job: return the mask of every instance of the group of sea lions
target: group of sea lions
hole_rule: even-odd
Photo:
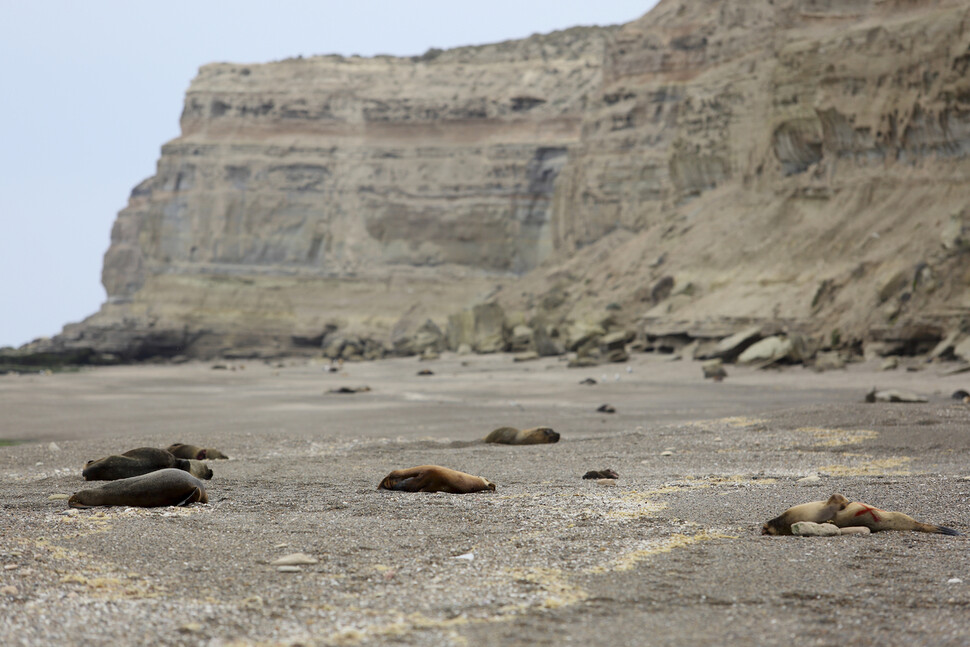
[[[97,506],[119,506],[152,507],[186,505],[193,502],[208,503],[208,498],[202,479],[212,479],[213,472],[203,459],[229,458],[217,449],[176,443],[165,449],[143,447],[89,461],[84,466],[81,473],[85,480],[109,481],[103,485],[78,491],[68,499],[69,506],[76,508],[83,508]]]
[[[858,527],[865,527],[874,532],[888,530],[904,530],[951,535],[960,535],[958,531],[947,527],[919,522],[904,513],[882,510],[861,502],[851,502],[841,494],[834,494],[824,501],[816,501],[794,506],[762,525],[762,535],[793,535],[792,525],[802,522],[829,523],[839,528]]]
[[[82,472],[84,479],[110,481],[98,487],[81,490],[70,497],[69,506],[77,508],[100,506],[128,506],[149,507],[186,505],[193,502],[208,503],[208,497],[202,479],[212,479],[213,472],[203,460],[229,458],[219,450],[176,443],[165,449],[144,447],[86,462]],[[851,502],[842,494],[834,494],[824,501],[815,501],[794,506],[764,524],[761,532],[765,535],[793,535],[792,526],[803,522],[828,523],[840,528],[866,527],[871,531],[905,530],[952,535],[961,534],[952,528],[919,522],[904,513],[882,510],[861,502]],[[392,471],[379,482],[378,489],[412,492],[439,492],[460,494],[496,490],[495,484],[486,478],[435,465],[423,465]],[[547,426],[521,430],[511,427],[500,427],[489,433],[481,442],[515,445],[546,444],[559,442],[561,435]],[[607,469],[585,473],[583,479],[618,479],[616,472]]]

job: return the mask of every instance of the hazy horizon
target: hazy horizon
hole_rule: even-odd
[[[0,57],[7,99],[2,108],[5,146],[0,154],[0,267],[5,317],[0,317],[0,346],[19,346],[35,338],[59,333],[64,325],[94,314],[106,298],[99,276],[116,214],[126,206],[131,189],[154,173],[162,144],[178,136],[184,94],[200,65],[220,61],[255,63],[320,54],[409,56],[440,48],[498,42],[580,25],[624,23],[644,15],[657,1],[607,0],[601,3],[503,0],[480,6],[466,6],[440,0],[424,2],[417,8],[386,0],[353,3],[281,2],[268,13],[265,4],[248,0],[227,5],[176,0],[163,5],[104,0],[88,3],[54,0],[23,3],[0,0]]]

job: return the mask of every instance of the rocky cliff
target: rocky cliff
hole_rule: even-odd
[[[53,345],[138,358],[157,354],[284,353],[321,344],[326,332],[353,330],[384,337],[430,318],[444,326],[448,314],[491,298],[517,314],[505,324],[548,322],[554,337],[572,323],[609,317],[627,327],[638,319],[647,335],[722,336],[748,323],[769,321],[843,346],[875,342],[921,350],[962,327],[970,306],[967,271],[970,126],[970,7],[954,0],[662,0],[652,12],[620,28],[581,28],[499,44],[427,53],[411,59],[319,57],[256,65],[216,64],[203,67],[187,93],[180,137],[164,146],[156,175],[138,186],[116,221],[102,276],[110,298],[98,314],[66,329]]]

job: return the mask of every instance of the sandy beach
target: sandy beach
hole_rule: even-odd
[[[0,439],[17,443],[0,447],[0,643],[7,645],[343,645],[368,644],[503,645],[582,644],[719,645],[970,644],[970,518],[970,407],[949,396],[970,384],[970,374],[944,375],[948,365],[912,364],[918,371],[880,371],[876,362],[818,374],[802,367],[760,371],[729,366],[725,383],[703,380],[700,363],[638,353],[629,363],[570,370],[556,357],[516,364],[509,355],[446,356],[435,362],[400,359],[347,365],[331,374],[323,361],[197,363],[108,367],[47,375],[0,375]],[[231,460],[210,462],[209,503],[181,508],[99,508],[71,511],[62,497],[85,487],[80,471],[86,460],[143,446],[164,447],[176,441],[218,448]],[[832,492],[961,531],[960,537],[908,532],[827,538],[762,537],[759,525],[794,504],[827,498]],[[483,476],[496,483],[496,492],[456,495],[376,491],[377,482],[392,469],[431,463]],[[475,443],[492,429],[548,425],[563,435],[558,444],[515,447]],[[921,404],[864,403],[864,394],[875,386],[916,392],[929,398]],[[270,562],[291,552],[311,555],[317,562],[283,573]],[[581,480],[584,471],[608,467],[621,475],[614,487]],[[343,386],[371,388],[355,395],[328,393]],[[614,415],[596,412],[602,403],[616,407]]]

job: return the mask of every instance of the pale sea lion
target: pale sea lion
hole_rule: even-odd
[[[429,492],[468,493],[487,490],[495,491],[495,484],[482,477],[472,475],[440,466],[428,465],[391,471],[378,485],[378,489],[395,490],[413,492]]]
[[[520,430],[510,427],[502,427],[492,431],[483,439],[485,443],[493,443],[517,445],[553,443],[559,442],[560,434],[548,427],[538,427],[524,430]]]
[[[765,523],[762,528],[762,534],[779,535],[791,535],[791,524],[802,521],[812,521],[818,523],[829,522],[841,528],[858,527],[867,527],[873,532],[887,530],[906,530],[959,536],[959,532],[947,527],[922,523],[903,513],[882,510],[860,502],[850,502],[841,494],[834,494],[826,501],[818,501],[799,505],[788,509],[781,515]]]
[[[846,507],[850,503],[842,494],[833,494],[825,501],[817,501],[793,506],[780,515],[766,522],[762,527],[762,534],[771,535],[792,535],[791,526],[795,522],[806,521],[821,523],[831,521],[837,513]]]
[[[190,460],[177,457],[167,450],[146,447],[130,450],[120,455],[112,455],[87,462],[81,473],[85,480],[115,480],[133,477],[168,468],[176,468],[190,473],[197,478],[211,479],[212,471],[207,465],[197,460]]]
[[[173,468],[167,468],[142,475],[108,482],[100,486],[76,492],[68,500],[70,507],[83,508],[97,506],[118,506],[151,507],[186,505],[193,502],[207,503],[208,499],[203,482],[185,471]]]
[[[175,443],[168,447],[167,451],[179,458],[200,460],[209,459],[228,459],[229,457],[217,449],[213,448],[203,448],[192,445],[188,445],[181,443]]]
[[[851,502],[834,516],[831,522],[841,528],[862,526],[867,527],[874,532],[886,530],[904,530],[951,535],[959,535],[960,533],[952,528],[919,522],[904,513],[882,510],[860,502]]]

